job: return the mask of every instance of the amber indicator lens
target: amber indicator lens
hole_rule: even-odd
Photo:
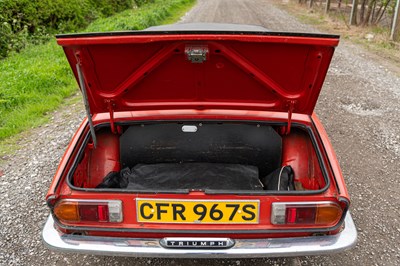
[[[80,220],[78,208],[78,203],[76,202],[64,202],[62,201],[56,205],[54,209],[54,213],[57,218],[62,221],[68,221],[75,222]]]
[[[122,206],[121,201],[115,200],[106,201],[74,200],[62,200],[57,203],[54,209],[54,213],[57,218],[61,221],[66,222],[122,222]]]
[[[343,213],[342,209],[337,205],[325,205],[317,208],[316,223],[317,224],[326,224],[333,225],[337,223],[340,219]]]

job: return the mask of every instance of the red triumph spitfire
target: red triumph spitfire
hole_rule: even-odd
[[[156,27],[138,31],[57,35],[57,41],[63,48],[83,95],[87,116],[72,139],[62,159],[46,197],[51,213],[43,229],[43,238],[46,245],[57,250],[107,255],[162,257],[264,257],[314,255],[341,251],[355,245],[357,234],[349,209],[349,197],[339,165],[325,130],[313,111],[339,37],[334,35],[273,32],[257,26],[221,24],[182,24]]]

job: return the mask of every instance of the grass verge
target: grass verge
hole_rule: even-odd
[[[18,54],[12,54],[7,58],[0,61],[0,157],[11,150],[6,147],[11,147],[17,138],[15,135],[25,130],[42,124],[48,120],[47,114],[60,106],[66,98],[75,93],[77,89],[77,85],[63,52],[54,39],[45,44],[28,47]],[[192,7],[196,0],[156,0],[152,4],[147,4],[139,8],[124,11],[113,16],[96,20],[84,30],[88,32],[103,31],[138,30],[161,24],[172,23]]]

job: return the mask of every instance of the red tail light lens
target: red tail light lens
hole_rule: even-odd
[[[98,207],[97,205],[98,220],[102,222],[110,221],[109,220],[109,216],[108,205],[99,205]]]
[[[305,207],[301,208],[292,206],[286,208],[286,223],[289,224],[307,224],[314,223],[315,221],[316,211],[316,207]]]
[[[342,217],[343,211],[340,206],[336,203],[332,202],[308,202],[286,203],[278,202],[280,203],[273,203],[272,206],[271,219],[271,223],[277,225],[308,225],[331,226],[335,225],[340,219]]]
[[[122,205],[121,201],[117,200],[98,201],[94,200],[61,200],[55,205],[54,209],[54,213],[57,218],[61,221],[68,222],[122,222],[123,217],[122,214]]]
[[[80,219],[83,221],[92,221],[107,222],[109,221],[108,210],[108,204],[98,204],[100,205],[92,204],[79,204],[78,206]]]

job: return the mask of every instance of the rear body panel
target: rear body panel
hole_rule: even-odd
[[[157,189],[148,193],[129,193],[129,191],[105,191],[71,188],[67,181],[68,172],[70,168],[60,168],[56,173],[63,173],[55,178],[46,198],[54,200],[63,198],[90,199],[119,199],[123,201],[124,223],[116,225],[108,224],[103,225],[86,223],[80,224],[86,229],[91,226],[113,232],[113,228],[127,232],[131,231],[137,233],[143,230],[149,235],[148,229],[153,230],[157,229],[169,233],[194,233],[204,229],[203,235],[211,234],[214,229],[219,233],[227,234],[241,230],[242,234],[246,232],[253,234],[254,237],[263,232],[267,235],[275,232],[300,232],[325,232],[332,231],[332,228],[316,228],[309,227],[306,231],[304,226],[283,227],[272,225],[269,220],[271,212],[271,202],[287,201],[291,202],[339,200],[349,203],[349,197],[345,188],[338,192],[337,188],[344,188],[344,182],[342,176],[333,160],[328,164],[327,154],[333,155],[331,146],[322,146],[323,139],[328,145],[326,134],[314,115],[314,121],[309,116],[294,114],[293,123],[307,126],[313,129],[314,135],[318,136],[317,141],[327,167],[329,180],[331,185],[325,190],[307,194],[307,196],[301,195],[287,195],[277,192],[264,195],[244,195],[227,193],[219,194],[207,194],[203,192],[179,193],[154,193]],[[197,200],[201,199],[230,200],[260,200],[260,223],[256,225],[234,225],[223,226],[219,225],[193,224],[150,224],[137,223],[136,197],[158,199],[190,199]],[[186,110],[172,111],[164,110],[159,112],[143,111],[139,113],[120,113],[115,117],[116,122],[127,121],[149,121],[156,112],[155,121],[165,121],[169,119],[184,118],[194,118],[202,120],[214,119],[220,121],[228,117],[238,121],[265,121],[266,116],[270,122],[271,112],[245,111],[236,111],[236,116],[227,116],[232,111],[215,110],[215,115],[211,115],[212,110],[208,110],[206,114],[198,114],[191,117],[190,113],[197,112],[196,110]],[[69,157],[64,156],[61,165],[71,167],[74,157],[78,154],[79,146],[71,145],[66,152]],[[90,133],[87,123],[83,123],[79,131],[83,135],[76,135],[71,143],[83,143],[84,138]],[[94,125],[108,122],[108,114],[94,116]],[[276,122],[285,120],[286,114],[274,113],[276,117]],[[315,120],[319,126],[319,132],[313,125]],[[240,237],[249,237],[249,233]],[[335,167],[337,176],[333,175]],[[271,194],[279,195],[271,198]],[[69,228],[67,223],[64,228]],[[73,229],[79,231],[77,227]]]

